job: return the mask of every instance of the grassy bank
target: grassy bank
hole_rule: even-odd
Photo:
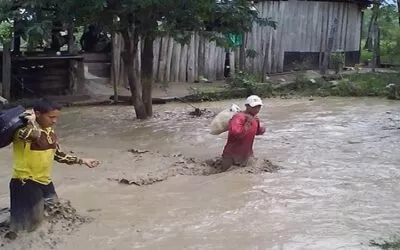
[[[389,250],[400,250],[400,240],[397,236],[397,238],[394,238],[388,241],[379,241],[381,242],[374,241],[370,241],[370,246],[375,247],[378,249]]]
[[[388,84],[393,84],[397,85],[396,99],[400,99],[400,72],[394,72],[392,73],[357,73],[345,75],[338,75],[326,77],[322,77],[317,79],[308,79],[301,73],[297,73],[294,81],[288,82],[274,82],[258,83],[256,79],[244,73],[234,76],[226,87],[217,89],[198,89],[191,95],[185,98],[189,101],[212,101],[235,98],[242,98],[249,95],[255,94],[265,98],[276,97],[289,98],[292,96],[321,96],[362,97],[369,96],[387,98],[389,94]]]

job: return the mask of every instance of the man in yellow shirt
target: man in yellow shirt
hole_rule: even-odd
[[[13,175],[10,184],[10,194],[11,212],[10,231],[15,233],[21,230],[33,231],[39,226],[43,219],[44,215],[44,207],[45,201],[57,201],[58,198],[51,178],[53,163],[54,160],[60,163],[85,165],[91,168],[98,167],[99,161],[92,159],[81,159],[75,156],[69,155],[61,151],[56,134],[53,129],[60,115],[61,106],[48,100],[40,100],[34,107],[32,112],[27,112],[27,116],[28,122],[26,126],[19,129],[14,136],[13,145],[14,160]]]

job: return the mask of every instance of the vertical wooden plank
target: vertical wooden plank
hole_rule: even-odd
[[[220,77],[221,72],[220,71],[221,56],[220,49],[221,48],[217,47],[215,49],[215,55],[216,53],[215,60],[215,72],[214,74],[215,80],[218,80]]]
[[[213,67],[212,69],[213,61],[211,60],[215,57],[212,54],[213,48],[214,43],[209,41],[210,40],[206,40],[205,53],[205,77],[210,80],[214,80],[212,78]]]
[[[321,19],[319,19],[319,9],[318,11],[319,6],[318,4],[314,4],[313,6],[312,4],[312,20],[311,20],[313,24],[312,26],[311,45],[311,52],[319,52],[318,48],[319,46],[319,39],[318,41],[319,34],[318,25],[321,21]]]
[[[352,50],[353,51],[360,51],[360,43],[362,31],[362,13],[355,7],[357,6],[353,6],[354,11],[357,18],[356,17],[356,22],[354,22],[355,37],[354,40],[354,46]]]
[[[191,37],[191,39],[188,50],[187,65],[187,81],[191,83],[195,81],[195,46],[196,40],[195,42],[196,36],[193,34]]]
[[[121,60],[120,59],[121,55],[120,51],[119,42],[118,43],[119,38],[118,34],[114,31],[112,34],[111,42],[112,40],[111,55],[111,81],[113,85],[114,95],[114,102],[118,102],[118,86],[120,79],[120,74],[119,76],[120,68],[120,64]]]
[[[345,7],[344,9],[345,3],[339,3],[338,12],[338,18],[339,22],[338,29],[338,34],[336,44],[338,50],[343,50],[343,43],[342,43],[345,31],[344,29],[345,17]]]
[[[277,41],[277,31],[275,30],[271,30],[272,37],[271,44],[271,70],[273,73],[277,72],[276,61],[277,51],[277,47],[279,47],[279,41]],[[276,19],[276,8],[275,10],[276,2],[274,1],[272,2],[271,2],[273,13],[271,13],[273,18]]]
[[[194,72],[195,80],[198,80],[199,78],[199,49],[200,35],[197,33],[195,33],[194,45],[194,67],[195,65]]]
[[[269,33],[268,51],[267,64],[267,73],[272,73],[272,68],[273,52],[273,34],[272,29]]]
[[[215,66],[215,72],[214,77],[215,75],[215,80],[219,80],[220,78],[221,71],[219,70],[221,70],[220,66],[221,60],[221,51],[219,47],[216,47],[215,51],[216,55]]]
[[[323,12],[321,8],[321,4],[319,3],[317,3],[314,5],[315,9],[315,13],[318,13],[314,16],[316,16],[316,27],[315,29],[316,39],[314,44],[315,48],[314,52],[320,52],[321,50],[321,28],[323,20],[322,13],[323,15]]]
[[[226,57],[225,49],[221,48],[220,51],[220,59],[221,57],[220,64],[220,68],[219,79],[217,80],[223,80],[224,78],[225,61]]]
[[[219,47],[215,44],[213,47],[213,57],[214,55],[212,66],[213,64],[213,68],[212,68],[214,72],[213,73],[213,80],[217,80],[218,79],[217,74],[218,76],[219,64],[220,58]]]
[[[244,51],[244,55],[243,55],[245,59],[246,65],[245,69],[252,74],[254,73],[253,68],[253,62],[251,58],[247,57],[247,51],[248,49],[252,49],[255,47],[254,44],[256,39],[257,34],[255,32],[255,27],[253,27],[252,31],[249,33],[247,33],[248,41],[248,46],[246,46]]]
[[[167,51],[169,45],[168,43],[169,39],[166,37],[162,37],[161,41],[163,42],[160,45],[159,66],[158,81],[161,82],[166,82],[166,69]]]
[[[225,56],[225,50],[221,48],[218,51],[219,56],[218,59],[219,57],[218,63],[217,80],[222,80],[223,78],[224,69],[223,65],[224,67],[225,58],[226,54]]]
[[[285,31],[287,26],[288,25],[282,22],[281,21],[281,26],[279,30],[278,29],[279,35],[279,52],[277,58],[278,58],[277,71],[279,72],[283,72],[284,70],[284,61],[285,47],[285,43],[283,42],[285,39]],[[282,20],[283,13],[285,13],[285,2],[278,2],[279,4],[279,20]],[[262,77],[265,78],[265,76]]]
[[[175,82],[178,81],[179,72],[180,60],[181,53],[181,49],[182,45],[175,41],[174,40],[173,52],[171,62],[171,73],[170,80],[171,82]]]
[[[221,51],[222,48],[218,48],[217,52],[218,56],[217,65],[216,69],[217,67],[216,76],[216,80],[218,80],[222,79],[221,75],[223,74],[223,69],[221,67],[222,61],[222,57],[223,57],[226,55],[221,53],[222,49]]]
[[[160,38],[156,38],[154,41],[153,46],[153,57],[154,55],[153,64],[153,76],[154,82],[157,82],[158,76],[159,61],[159,56],[160,44],[161,40]]]
[[[341,45],[344,51],[347,51],[347,48],[346,43],[348,30],[347,29],[348,22],[349,16],[349,6],[350,5],[346,4],[344,6],[344,21],[341,23],[343,24],[342,31],[342,38]]]
[[[205,77],[206,69],[205,65],[206,59],[206,47],[205,40],[204,36],[203,36],[199,34],[198,51],[197,57],[198,63],[198,77]]]
[[[231,76],[235,73],[236,69],[236,64],[235,62],[236,58],[236,54],[235,50],[232,50],[230,53],[230,74]]]
[[[303,52],[308,52],[312,51],[312,40],[315,38],[313,37],[312,36],[313,20],[312,3],[310,2],[302,2],[306,5],[305,8],[305,18],[307,21],[305,25],[306,25],[305,38],[305,51]]]
[[[262,78],[262,65],[261,61],[262,61],[261,53],[263,45],[262,43],[263,41],[263,27],[256,25],[257,27],[257,35],[258,37],[255,50],[257,52],[257,56],[255,57],[256,69],[256,75],[260,78]]]
[[[300,16],[300,11],[298,8],[298,2],[296,1],[292,1],[288,3],[291,5],[291,13],[293,13],[287,17],[291,20],[290,21],[293,28],[297,26],[297,30],[292,28],[290,32],[291,36],[289,40],[290,44],[290,50],[293,51],[300,51],[302,41],[301,40],[301,35],[302,21],[297,21],[297,25],[296,23],[296,19],[297,20],[299,20]]]
[[[205,78],[209,78],[210,72],[210,62],[209,64],[210,58],[209,59],[210,51],[210,45],[211,43],[207,40],[209,39],[203,39],[204,53],[204,59],[202,65],[203,63],[204,71],[203,75]]]
[[[262,31],[261,31],[262,49],[262,58],[260,58],[260,78],[263,82],[264,81],[267,74],[268,73],[266,69],[266,64],[271,56],[270,45],[270,36],[273,31],[273,28],[269,27],[263,27]],[[270,11],[275,7],[274,2],[267,1],[262,3],[263,14],[262,12],[263,17],[273,17],[273,20],[278,22],[278,26],[277,29],[281,29],[282,21],[283,20],[279,20],[279,15],[273,15],[273,11]]]
[[[180,59],[179,74],[178,81],[181,82],[185,82],[187,81],[186,77],[187,71],[187,61],[188,47],[186,44],[181,46],[181,55]]]
[[[301,41],[301,48],[300,52],[306,52],[308,47],[307,40],[307,33],[306,35],[308,23],[307,10],[308,2],[302,1],[298,3],[300,7],[301,19]]]
[[[236,71],[239,68],[240,50],[239,48],[236,48],[233,50],[234,54],[234,65],[233,65]],[[244,43],[244,40],[243,41]]]
[[[216,67],[215,69],[217,57],[216,52],[216,45],[214,42],[210,44],[209,56],[209,60],[210,61],[206,62],[209,66],[209,76],[208,76],[212,81],[216,80]]]
[[[272,30],[273,29],[270,29],[264,28],[264,52],[262,66],[263,64],[263,77],[265,78],[266,75],[270,72],[269,68],[270,50],[270,45],[271,45],[270,41],[270,37]],[[270,10],[270,2],[263,2],[263,7],[265,15],[269,15],[270,13],[269,8]]]
[[[327,2],[322,2],[318,3],[321,5],[321,14],[322,20],[320,28],[321,28],[320,33],[320,48],[319,65],[321,69],[322,67],[322,65],[323,57],[326,45],[326,32],[325,32],[328,27],[329,23],[329,7]]]
[[[12,43],[8,42],[3,44],[2,71],[2,93],[3,97],[9,101],[10,101],[11,97],[11,75],[12,71],[11,66],[11,54],[10,50],[11,48],[11,44]]]
[[[157,71],[157,78],[158,82],[162,82],[162,77],[163,77],[161,73],[162,69],[162,65],[161,63],[163,55],[163,45],[165,42],[165,40],[162,36],[159,40],[159,50],[158,54]]]
[[[217,79],[216,74],[217,76],[218,58],[219,54],[218,53],[218,48],[216,44],[217,43],[213,43],[211,47],[210,54],[210,61],[211,59],[210,65],[211,69],[210,69],[213,82],[214,81]]]
[[[171,72],[172,52],[173,53],[174,42],[172,38],[170,37],[168,37],[168,44],[166,56],[165,74],[165,78],[164,81],[166,82],[170,82],[171,80],[170,74]]]
[[[259,51],[257,51],[258,55],[259,67],[260,75],[261,77],[264,73],[263,74],[264,69],[263,65],[265,54],[266,41],[265,36],[266,38],[266,33],[268,32],[267,27],[260,27],[261,31],[260,32],[261,35],[260,40],[260,46]],[[266,13],[265,4],[267,2],[259,2],[256,7],[260,12],[260,16],[262,17],[266,17]]]

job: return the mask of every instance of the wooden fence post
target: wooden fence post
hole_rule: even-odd
[[[322,69],[321,67],[321,72],[323,75],[326,74],[327,71],[329,66],[330,56],[331,53],[333,49],[334,41],[337,32],[338,24],[338,20],[339,19],[335,18],[333,23],[331,27],[330,35],[328,39],[328,43],[324,53],[323,62]]]

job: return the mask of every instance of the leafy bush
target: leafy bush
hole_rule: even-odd
[[[257,80],[259,79],[253,75],[250,74],[243,71],[238,71],[233,74],[231,81],[230,88],[242,88],[246,90],[247,95],[258,95],[262,97],[269,97],[273,95],[273,89],[271,84],[269,83],[261,83]]]
[[[10,40],[12,37],[12,25],[10,23],[6,22],[0,22],[0,44],[4,44],[6,42],[10,41]]]

